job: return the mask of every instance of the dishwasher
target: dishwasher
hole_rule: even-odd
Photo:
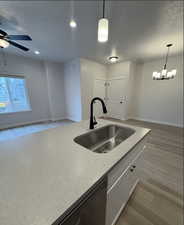
[[[91,190],[87,196],[83,198],[80,202],[61,222],[54,223],[53,225],[105,225],[106,204],[107,188],[107,179],[105,178]]]

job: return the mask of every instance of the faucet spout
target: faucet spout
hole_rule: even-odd
[[[89,129],[94,129],[94,125],[97,124],[96,119],[94,122],[93,109],[93,104],[96,100],[100,101],[102,105],[102,109],[104,114],[107,113],[107,110],[104,102],[101,98],[97,97],[96,97],[92,99],[90,106],[90,124]]]

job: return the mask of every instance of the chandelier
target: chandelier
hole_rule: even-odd
[[[153,72],[152,78],[154,79],[152,80],[166,80],[173,79],[176,75],[177,70],[175,69],[173,69],[170,71],[167,70],[167,65],[169,53],[169,49],[172,45],[173,44],[168,44],[166,47],[168,48],[166,56],[166,59],[165,64],[162,71],[160,72]]]

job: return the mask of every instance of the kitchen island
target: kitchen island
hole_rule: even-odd
[[[83,122],[73,124],[63,127],[58,127],[12,140],[6,141],[0,143],[0,224],[5,225],[52,225],[58,218],[62,219],[77,203],[87,193],[105,176],[109,173],[108,190],[110,191],[114,185],[115,177],[112,172],[118,163],[130,153],[140,141],[146,137],[150,130],[143,128],[131,126],[125,126],[135,130],[135,133],[110,152],[106,154],[101,154],[90,151],[73,141],[76,137],[88,132],[89,121],[81,121]],[[98,120],[97,128],[110,124],[118,124],[122,126],[122,124],[103,120]]]

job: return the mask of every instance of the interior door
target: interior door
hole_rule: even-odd
[[[127,93],[128,77],[120,77],[122,78],[117,78],[109,80],[108,79],[107,86],[107,104],[108,116],[113,118],[120,119],[125,119],[126,117],[127,99]]]
[[[94,82],[94,92],[93,96],[95,97],[99,97],[103,99],[104,100],[105,100],[106,94],[106,81],[101,79],[96,79]],[[99,117],[103,115],[101,103],[98,101],[96,101],[94,107],[94,115],[97,117]]]

